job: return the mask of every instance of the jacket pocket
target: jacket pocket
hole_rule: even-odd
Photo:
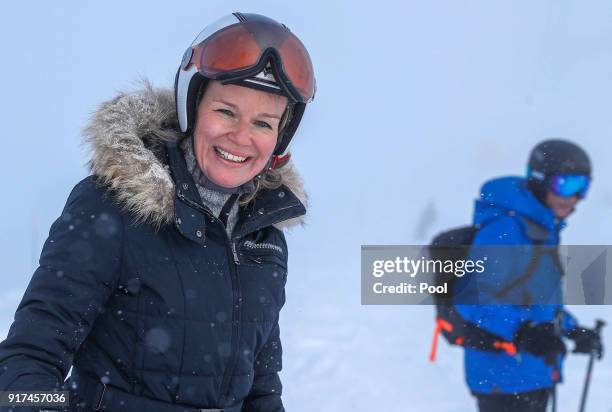
[[[258,267],[270,265],[275,266],[282,271],[284,276],[287,269],[286,254],[282,247],[274,243],[266,242],[257,243],[251,240],[247,240],[242,243],[240,249],[241,260],[245,265]]]
[[[244,314],[246,320],[260,322],[264,321],[270,326],[276,318],[285,301],[285,294],[284,290],[287,277],[287,270],[286,251],[276,243],[258,242],[247,240],[240,243],[238,248],[240,263],[239,269],[241,282],[241,289],[243,294]]]

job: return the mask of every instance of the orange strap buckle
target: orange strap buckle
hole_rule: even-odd
[[[452,332],[453,328],[453,325],[445,320],[437,316],[432,343],[429,358],[430,362],[434,362],[436,358],[437,354],[438,343],[440,334],[443,330],[446,332]],[[458,337],[457,344],[461,345],[458,341],[463,339]]]
[[[506,354],[512,356],[516,355],[517,351],[517,349],[515,345],[511,342],[503,341],[495,341],[493,345],[495,349],[500,349],[506,352]]]

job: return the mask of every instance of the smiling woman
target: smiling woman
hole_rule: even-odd
[[[0,343],[0,391],[47,390],[70,389],[70,412],[95,410],[188,412],[203,411],[284,411],[279,373],[283,364],[278,315],[284,304],[288,254],[283,229],[299,222],[306,211],[306,196],[285,151],[314,92],[314,76],[308,53],[299,40],[283,25],[262,15],[234,13],[208,26],[188,48],[177,73],[174,92],[150,88],[119,96],[99,107],[86,131],[86,141],[92,146],[91,174],[73,189],[62,214],[52,226],[37,269],[20,304],[6,340]],[[72,374],[63,386],[71,365]],[[24,412],[40,409],[21,407]]]
[[[281,118],[286,109],[288,98],[236,85],[224,85],[213,80],[208,86],[198,107],[194,138],[195,153],[199,166],[207,177],[220,186],[227,188],[237,187],[249,181],[264,169],[271,157],[276,146]]]

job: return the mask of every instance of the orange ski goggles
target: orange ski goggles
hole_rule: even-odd
[[[182,68],[186,70],[193,64],[204,77],[220,81],[239,80],[253,76],[262,71],[270,61],[273,73],[283,89],[295,102],[309,103],[314,97],[316,86],[313,67],[310,57],[302,42],[283,25],[267,17],[253,14],[233,13],[241,22],[222,28],[188,50],[183,59]]]

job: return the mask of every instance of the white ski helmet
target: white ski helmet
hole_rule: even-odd
[[[262,15],[236,12],[222,18],[207,26],[195,39],[185,52],[175,78],[175,92],[176,110],[181,131],[185,133],[192,131],[195,122],[198,94],[208,80],[217,80],[224,84],[232,83],[287,96],[294,105],[292,115],[288,123],[280,132],[274,155],[281,155],[286,149],[298,127],[307,103],[313,100],[317,88],[312,64],[308,52],[300,40],[284,25]]]

